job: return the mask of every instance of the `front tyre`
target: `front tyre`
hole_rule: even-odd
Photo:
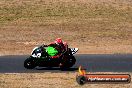
[[[66,69],[71,67],[75,64],[76,60],[74,56],[70,56],[68,57],[64,57],[62,63],[60,64],[63,64],[59,67],[62,69]]]
[[[28,69],[32,69],[36,67],[35,60],[34,59],[36,58],[30,57],[28,58],[24,61],[24,67]]]

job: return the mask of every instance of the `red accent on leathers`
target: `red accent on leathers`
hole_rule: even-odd
[[[55,55],[57,56],[53,56],[50,58],[55,59],[60,57],[60,55]]]

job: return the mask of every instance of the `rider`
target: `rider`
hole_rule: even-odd
[[[66,51],[68,46],[66,42],[63,42],[61,38],[57,38],[55,41],[48,45],[49,46],[51,46],[58,50],[58,54],[54,56],[51,56],[51,58],[56,59],[54,58],[59,58],[62,54],[63,53]]]

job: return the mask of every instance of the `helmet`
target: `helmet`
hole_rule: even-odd
[[[58,38],[54,41],[59,44],[62,43],[63,43],[61,38]]]

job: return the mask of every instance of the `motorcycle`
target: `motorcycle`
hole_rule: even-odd
[[[67,50],[61,54],[59,58],[55,59],[49,58],[52,57],[48,54],[47,47],[48,49],[47,45],[46,47],[42,45],[38,47],[36,47],[34,48],[31,53],[31,56],[27,58],[24,62],[24,67],[28,69],[32,69],[36,67],[36,66],[43,67],[50,67],[48,68],[53,67],[60,67],[61,69],[65,69],[66,67],[66,69],[71,67],[75,64],[76,60],[74,56],[74,54],[80,49],[76,48],[67,48]]]

